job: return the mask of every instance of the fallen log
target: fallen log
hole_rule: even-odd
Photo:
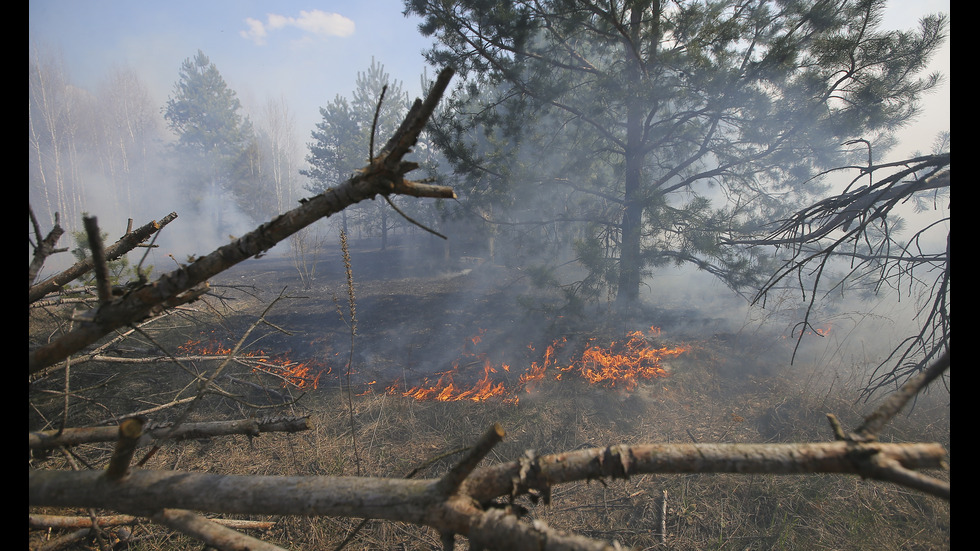
[[[149,425],[143,429],[144,433],[136,445],[140,447],[148,446],[156,440],[168,439],[174,441],[240,434],[254,436],[267,432],[297,432],[311,429],[310,417],[278,416],[261,418],[195,423],[185,423],[175,427],[169,424]],[[49,449],[64,446],[69,447],[87,443],[116,441],[119,431],[118,427],[88,427],[64,429],[63,431],[38,431],[29,433],[29,447],[33,450]]]
[[[240,476],[168,471],[136,470],[114,481],[100,471],[30,471],[29,502],[31,506],[96,507],[132,514],[149,516],[162,509],[186,509],[222,514],[333,516],[383,519],[426,525],[444,534],[461,534],[479,542],[495,542],[495,546],[526,545],[543,537],[553,542],[559,536],[540,523],[526,524],[492,506],[494,500],[527,494],[550,501],[550,487],[578,480],[621,478],[648,473],[744,473],[791,474],[824,473],[851,474],[899,483],[886,470],[893,466],[904,470],[945,468],[946,453],[941,445],[932,443],[898,444],[844,441],[798,444],[656,444],[595,448],[542,456],[531,454],[517,461],[469,470],[494,445],[485,436],[472,455],[441,479],[431,480],[306,476]],[[571,549],[595,548],[596,541],[569,535]],[[496,441],[503,431],[495,427]]]

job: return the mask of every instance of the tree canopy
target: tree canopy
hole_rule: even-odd
[[[201,200],[204,193],[219,194],[231,186],[236,163],[240,163],[243,156],[249,158],[248,150],[255,138],[251,123],[241,112],[241,104],[234,91],[227,84],[215,65],[200,49],[194,57],[185,59],[180,68],[178,80],[175,84],[173,96],[169,98],[163,110],[163,114],[168,126],[177,136],[176,149],[183,156],[182,165],[185,170],[185,184],[188,190],[195,193],[196,199]]]
[[[457,166],[467,168],[473,186],[506,186],[509,194],[545,198],[533,204],[551,205],[506,222],[543,227],[555,220],[582,222],[575,253],[590,269],[591,287],[615,290],[618,305],[634,304],[648,270],[670,262],[692,263],[719,276],[734,288],[755,281],[752,269],[759,259],[744,251],[719,246],[720,239],[778,217],[819,189],[809,177],[823,169],[846,163],[848,153],[840,144],[859,137],[885,148],[894,131],[916,111],[918,98],[938,82],[938,75],[917,76],[945,36],[946,18],[927,17],[915,31],[879,31],[884,0],[853,0],[782,2],[715,0],[700,2],[551,0],[510,2],[479,0],[442,1],[407,0],[407,12],[423,17],[422,32],[439,40],[427,55],[432,64],[454,66],[467,80],[456,90],[453,126],[444,130],[442,143]]]
[[[311,178],[312,182],[308,189],[313,192],[320,193],[345,181],[358,169],[364,165],[381,145],[374,143],[375,137],[393,134],[407,109],[408,97],[400,82],[390,80],[390,76],[381,64],[372,59],[372,64],[366,71],[358,73],[355,88],[350,99],[339,95],[324,107],[320,108],[321,119],[312,133],[313,141],[308,144],[309,152],[306,159],[310,167],[299,172]],[[370,233],[375,231],[382,236],[382,249],[386,244],[389,226],[389,209],[386,201],[376,201],[374,206],[360,212],[364,226]],[[343,223],[346,231],[347,217],[346,211],[343,215]]]

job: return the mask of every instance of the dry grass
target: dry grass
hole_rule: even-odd
[[[486,461],[512,461],[529,448],[544,453],[617,443],[686,442],[804,442],[831,439],[824,415],[832,411],[851,429],[874,405],[857,401],[859,374],[830,375],[797,367],[774,376],[744,368],[751,359],[764,357],[772,351],[716,338],[702,342],[690,354],[673,362],[670,376],[652,381],[627,394],[572,380],[545,384],[515,404],[497,400],[482,402],[425,402],[379,393],[355,396],[352,404],[361,469],[370,476],[401,477],[440,456],[470,445],[491,423],[500,422],[509,434]],[[645,475],[626,480],[572,483],[554,489],[551,506],[522,501],[531,516],[558,528],[643,549],[905,549],[928,550],[949,548],[949,503],[884,483],[831,475],[779,476],[718,474],[714,475]],[[313,416],[315,429],[301,434],[267,434],[257,438],[235,437],[166,445],[146,467],[235,474],[354,475],[347,394],[336,380],[308,393],[285,411]],[[171,366],[128,367],[91,363],[73,368],[73,387],[78,392],[68,416],[71,427],[89,424],[190,392],[191,374]],[[332,548],[353,532],[360,519],[276,517],[276,528],[259,536],[296,551]],[[949,450],[949,393],[934,392],[920,400],[911,414],[895,420],[882,438],[888,441],[939,441]],[[428,528],[371,520],[354,538],[347,549],[431,549],[440,547],[438,535]],[[31,429],[56,425],[62,398],[56,394],[61,383],[53,380],[31,388]],[[199,545],[150,524],[137,526],[132,549],[155,550],[183,549]],[[237,400],[211,397],[196,418],[235,418],[258,412]],[[97,469],[103,467],[110,445],[80,447],[75,452],[80,461]],[[194,331],[184,318],[174,318],[157,336],[171,345]],[[436,478],[451,466],[456,456],[450,455],[425,466],[416,477]],[[43,468],[68,468],[63,457],[56,454],[36,465]],[[661,543],[661,502],[667,492],[666,543]],[[48,536],[33,532],[32,545]]]

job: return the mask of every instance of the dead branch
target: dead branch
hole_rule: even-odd
[[[907,469],[944,469],[945,451],[939,443],[894,444],[839,442],[797,444],[655,444],[588,449],[544,456],[529,456],[519,460],[479,470],[465,482],[460,491],[485,504],[496,497],[538,492],[547,500],[550,486],[571,481],[610,477],[621,478],[650,473],[741,473],[794,474],[817,473],[857,474],[863,477],[879,479],[878,469],[870,459],[879,456],[893,459]]]
[[[401,126],[382,151],[370,164],[342,185],[306,200],[298,207],[260,226],[248,234],[183,267],[162,276],[157,281],[142,286],[122,297],[99,307],[93,319],[52,343],[29,352],[29,373],[33,373],[59,361],[95,342],[116,328],[134,323],[178,302],[183,303],[200,295],[207,280],[240,262],[269,250],[276,244],[320,219],[336,213],[351,205],[378,195],[401,194],[442,198],[455,198],[452,188],[419,184],[405,179],[406,173],[419,167],[417,163],[401,160],[417,142],[418,136],[441,98],[454,72],[447,68],[441,72],[435,84],[424,101],[417,100],[408,113]],[[187,292],[196,295],[188,298]]]
[[[949,233],[947,237],[945,253],[922,253],[920,240],[927,230],[949,222],[949,215],[918,230],[907,243],[899,242],[892,234],[893,209],[927,191],[935,194],[948,193],[950,185],[950,153],[921,156],[892,163],[872,165],[869,151],[869,165],[863,167],[847,166],[834,170],[858,170],[857,174],[843,192],[801,209],[763,235],[727,240],[724,244],[754,247],[769,246],[788,251],[787,257],[762,286],[753,301],[764,304],[767,296],[786,280],[796,279],[806,305],[803,319],[798,325],[797,350],[810,327],[810,318],[832,262],[841,259],[850,262],[844,275],[835,278],[831,289],[843,291],[847,280],[867,278],[876,292],[886,285],[910,293],[920,280],[915,269],[931,271],[931,302],[920,309],[917,316],[922,320],[917,334],[908,336],[875,370],[865,389],[865,396],[921,372],[949,346]],[[892,364],[887,373],[878,374],[887,364]],[[857,185],[866,177],[870,184]],[[877,177],[883,171],[891,171],[885,176]]]
[[[96,289],[100,305],[111,300],[112,293],[108,262],[106,258],[105,250],[100,231],[96,217],[92,217],[84,216],[83,221],[84,227],[87,235],[93,267],[93,271],[96,279]]]
[[[886,423],[895,415],[903,409],[905,405],[927,386],[950,368],[950,352],[948,347],[939,359],[929,367],[910,379],[897,391],[889,396],[871,415],[867,417],[863,425],[849,437],[854,440],[863,441],[875,439]]]
[[[155,522],[190,536],[205,543],[210,546],[225,551],[284,551],[282,548],[252,537],[243,534],[208,519],[187,511],[168,509],[164,509],[154,514],[151,519]]]
[[[195,423],[186,423],[174,428],[172,423],[146,426],[143,434],[137,444],[138,448],[148,446],[155,440],[166,439],[177,441],[191,439],[208,438],[238,434],[254,436],[269,432],[298,432],[312,429],[310,417],[278,416],[270,416],[265,418]],[[63,446],[69,447],[89,443],[114,441],[118,436],[118,429],[114,427],[65,428],[60,434],[55,430],[29,433],[29,447],[36,450],[47,449]]]
[[[166,471],[136,470],[117,481],[108,480],[102,471],[30,471],[29,502],[31,506],[98,507],[131,514],[151,515],[162,509],[188,509],[223,514],[252,514],[355,517],[385,519],[431,526],[443,534],[459,534],[499,547],[502,541],[495,534],[510,534],[507,544],[519,549],[545,538],[554,544],[559,536],[548,531],[544,525],[519,523],[511,516],[487,508],[498,497],[513,498],[525,494],[548,497],[552,486],[579,480],[621,478],[650,473],[753,473],[786,474],[825,473],[851,474],[899,483],[890,473],[883,474],[882,461],[908,469],[943,469],[946,452],[939,444],[893,444],[838,441],[806,444],[658,444],[596,448],[542,456],[529,453],[523,459],[475,470],[451,493],[445,491],[453,486],[442,479],[419,480],[352,477],[278,476],[238,476]],[[580,549],[597,548],[592,540],[570,536],[565,548]]]
[[[123,420],[119,425],[118,431],[119,437],[105,473],[106,478],[113,481],[123,478],[129,471],[129,465],[137,446],[139,439],[142,435],[142,429],[145,421],[138,417]]]
[[[45,529],[49,528],[66,529],[91,528],[94,524],[91,517],[36,514],[29,514],[29,529]],[[275,522],[232,519],[212,518],[212,522],[237,529],[268,530],[274,527]],[[144,518],[131,515],[112,515],[96,517],[95,524],[101,527],[106,527],[130,525],[145,522]]]
[[[177,217],[177,213],[170,213],[159,221],[153,221],[133,231],[126,234],[114,244],[105,250],[106,261],[113,261],[142,243]],[[30,287],[29,292],[29,305],[48,294],[57,290],[91,270],[95,264],[90,256],[67,269],[46,279],[39,283]]]
[[[32,225],[37,243],[34,248],[32,260],[29,266],[29,288],[34,285],[35,280],[42,267],[44,262],[48,256],[57,252],[62,252],[68,249],[56,249],[55,246],[57,242],[64,233],[64,229],[60,226],[57,213],[55,213],[54,225],[48,234],[42,238],[40,226],[32,207],[29,204],[29,218]]]

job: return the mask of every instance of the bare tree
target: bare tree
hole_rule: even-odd
[[[274,186],[274,191],[276,199],[276,212],[284,212],[288,205],[292,204],[294,195],[296,193],[294,175],[297,171],[296,166],[296,159],[297,151],[294,133],[295,127],[294,118],[287,105],[284,98],[280,97],[278,100],[270,99],[265,106],[259,130],[270,158],[268,164]]]
[[[98,104],[96,122],[98,139],[94,147],[99,166],[110,187],[109,192],[123,212],[135,212],[136,206],[134,199],[140,195],[146,182],[152,143],[161,127],[148,91],[134,69],[127,66],[113,69],[99,88],[97,95]]]
[[[798,344],[812,328],[811,315],[818,300],[833,292],[842,293],[854,282],[869,282],[875,293],[889,290],[908,295],[922,288],[930,299],[918,309],[919,330],[905,339],[873,372],[865,393],[896,385],[921,371],[949,350],[950,326],[949,212],[950,158],[947,135],[941,136],[937,149],[946,151],[887,163],[873,164],[870,144],[862,140],[854,141],[868,147],[868,165],[837,168],[857,173],[843,191],[799,210],[762,235],[731,239],[728,244],[775,248],[789,253],[758,293],[755,302],[764,304],[767,297],[787,280],[795,279],[807,305],[804,317],[798,324]],[[938,213],[906,237],[900,235],[897,208],[909,204]],[[927,243],[928,236],[945,230],[944,246]],[[842,278],[830,275],[833,268],[845,267]]]
[[[47,51],[43,51],[36,45],[31,46],[29,68],[29,140],[31,154],[29,158],[30,194],[44,206],[38,214],[52,220],[55,212],[60,212],[63,221],[71,230],[73,221],[79,219],[81,200],[81,188],[75,180],[77,154],[75,142],[78,110],[76,103],[80,96],[80,90],[70,85],[61,58]]]

